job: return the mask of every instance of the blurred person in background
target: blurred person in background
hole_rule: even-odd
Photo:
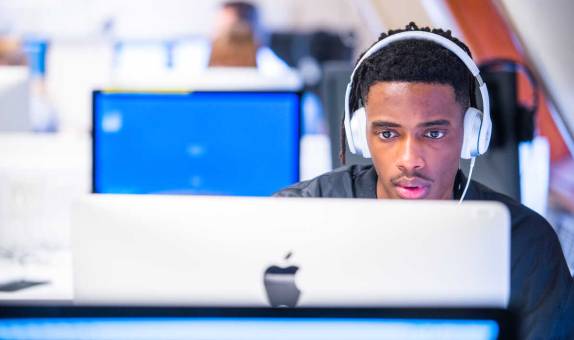
[[[213,42],[208,66],[211,67],[257,67],[257,45],[251,26],[243,22],[234,22],[224,31],[220,32]]]
[[[5,66],[27,66],[27,60],[20,41],[19,39],[12,37],[6,37],[0,37],[0,65]]]
[[[250,3],[242,1],[230,1],[223,3],[216,15],[209,60],[209,66],[252,67],[257,67],[260,72],[267,75],[277,75],[289,71],[288,65],[275,54],[270,48],[265,45],[264,38],[265,33],[260,24],[259,17],[259,12],[256,6]]]

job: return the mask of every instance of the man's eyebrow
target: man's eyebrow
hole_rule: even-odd
[[[371,123],[373,127],[384,128],[396,128],[401,127],[401,125],[396,123],[387,121],[383,121],[377,120],[378,121],[374,121]]]
[[[440,126],[451,126],[450,121],[443,119],[439,119],[441,120],[437,120],[429,121],[418,124],[419,127],[423,127]]]

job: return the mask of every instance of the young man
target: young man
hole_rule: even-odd
[[[325,197],[460,200],[465,188],[466,178],[459,169],[460,158],[468,147],[465,137],[465,118],[468,107],[476,107],[474,95],[476,89],[475,78],[461,57],[435,41],[417,38],[393,41],[359,62],[353,76],[349,99],[351,113],[363,106],[365,111],[363,122],[358,129],[367,129],[364,138],[373,162],[372,166],[349,166],[340,168],[311,180],[296,184],[277,193],[280,197]],[[554,335],[574,337],[567,328],[572,326],[565,314],[567,299],[572,283],[556,234],[544,218],[517,202],[476,182],[470,181],[464,200],[490,200],[502,202],[511,212],[511,297],[510,306],[519,312],[523,338],[550,338]],[[380,41],[403,31],[425,31],[447,39],[457,45],[470,59],[470,51],[466,45],[451,35],[450,31],[421,28],[412,23],[404,29],[381,34]],[[473,157],[486,150],[471,151]],[[342,147],[347,136],[342,132]],[[353,140],[362,139],[353,132]],[[343,147],[341,154],[342,162],[345,156]],[[488,145],[488,136],[482,136]]]

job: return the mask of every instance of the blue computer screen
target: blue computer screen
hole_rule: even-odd
[[[474,339],[478,340],[497,339],[501,333],[497,321],[489,320],[374,319],[351,319],[292,318],[288,319],[276,318],[54,318],[34,319],[24,319],[0,320],[0,339],[75,340],[90,339],[94,340],[105,339],[154,339],[191,340],[195,339],[224,340],[238,339],[267,340],[274,339],[278,340],[339,339],[369,340],[392,339]]]
[[[300,99],[298,93],[284,92],[224,92],[136,93],[94,92],[94,121],[93,191],[97,193],[123,193],[136,194],[145,193],[266,196],[299,180],[299,121]]]

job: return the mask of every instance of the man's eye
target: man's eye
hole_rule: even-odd
[[[445,133],[444,131],[438,130],[430,130],[425,133],[425,137],[433,139],[439,139],[444,137]]]
[[[390,139],[394,137],[396,137],[397,134],[394,131],[386,130],[378,133],[379,138],[384,139]]]

